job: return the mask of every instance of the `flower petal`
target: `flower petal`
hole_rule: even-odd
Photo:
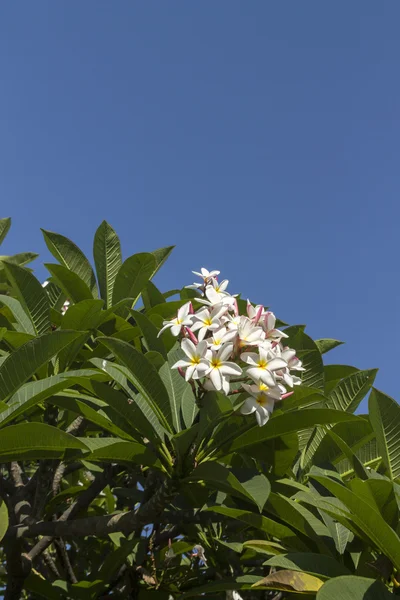
[[[217,390],[221,390],[222,386],[222,376],[218,368],[213,368],[210,372],[209,376],[214,386]]]
[[[257,407],[257,403],[251,398],[247,398],[240,409],[241,414],[248,415],[246,414],[251,414],[256,411]]]
[[[196,356],[197,352],[196,347],[192,341],[186,338],[184,339],[183,339],[181,343],[181,347],[184,353],[190,358],[194,356]]]

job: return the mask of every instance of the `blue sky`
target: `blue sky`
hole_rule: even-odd
[[[397,340],[399,336],[399,271],[400,113],[399,109],[400,3],[391,1],[283,2],[222,0],[218,2],[156,1],[151,2],[87,0],[79,4],[41,0],[28,3],[3,3],[0,8],[0,55],[2,90],[0,97],[0,187],[2,216],[13,216],[13,228],[1,252],[39,251],[44,262],[49,258],[40,234],[41,227],[65,234],[91,255],[91,241],[97,225],[106,218],[120,234],[125,255],[175,243],[176,251],[157,280],[161,288],[168,289],[192,283],[191,269],[218,267],[231,282],[231,290],[269,306],[289,323],[306,323],[312,337],[335,337],[348,343],[330,354],[329,361],[353,364],[362,368],[380,367],[377,386],[397,398]],[[37,274],[44,279],[46,270],[38,267]]]

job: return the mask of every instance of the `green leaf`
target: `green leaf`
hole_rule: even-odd
[[[148,350],[152,350],[158,352],[167,360],[167,354],[164,345],[162,341],[158,336],[158,331],[152,322],[148,319],[146,315],[140,312],[134,310],[130,310],[134,318],[136,323],[139,327],[144,338],[146,342]]]
[[[350,571],[344,566],[331,557],[326,555],[311,553],[291,553],[284,555],[275,555],[263,564],[265,565],[298,571],[302,571],[322,577],[327,578],[337,577],[343,575],[350,574]]]
[[[24,460],[31,460],[64,458],[69,450],[89,451],[87,447],[84,443],[73,436],[55,427],[46,424],[33,422],[9,426],[0,431],[0,462],[6,462]]]
[[[125,401],[130,408],[129,422],[142,437],[144,436],[158,444],[159,439],[163,440],[167,431],[161,424],[157,415],[144,397],[139,394],[135,394],[129,384],[130,372],[126,367],[109,361],[97,359],[91,359],[91,362],[108,374],[127,394]],[[100,396],[116,410],[116,404],[117,400],[108,392],[108,397]],[[127,413],[125,416],[128,421]]]
[[[105,416],[101,414],[100,410],[96,410],[78,399],[68,395],[68,397],[56,396],[52,396],[48,402],[65,410],[69,410],[84,417],[89,421],[120,438],[127,440],[132,440],[132,437],[117,426]]]
[[[377,580],[354,576],[341,576],[326,582],[321,589],[317,592],[316,600],[390,600],[394,598],[394,595],[390,593],[383,583]]]
[[[328,394],[340,381],[342,379],[360,370],[348,365],[324,365],[325,383],[325,393]]]
[[[38,369],[44,365],[56,354],[79,337],[79,332],[63,331],[54,331],[31,340],[10,354],[0,366],[0,399],[5,400],[18,390]]]
[[[364,371],[357,371],[340,380],[327,396],[326,406],[331,409],[335,409],[339,411],[354,412],[371,387],[376,376],[377,370],[368,370]],[[309,464],[326,435],[326,429],[316,428],[311,434],[307,446],[304,450],[301,461],[301,464],[303,468]]]
[[[351,517],[356,526],[369,537],[374,544],[389,558],[398,570],[400,567],[400,539],[393,529],[388,525],[378,511],[373,508],[364,498],[348,489],[340,483],[326,476],[316,475],[311,472],[310,476],[319,482],[343,503],[351,512]]]
[[[60,311],[64,303],[67,298],[66,294],[54,283],[52,281],[48,281],[47,285],[44,288],[48,296],[50,307],[56,311]],[[51,312],[51,318],[52,316],[52,310]]]
[[[218,513],[240,521],[278,539],[283,543],[302,551],[308,549],[298,537],[298,535],[286,526],[279,523],[265,516],[248,511],[220,506],[218,505],[207,508],[206,510]]]
[[[31,320],[36,334],[40,335],[49,331],[51,326],[50,319],[50,306],[47,294],[45,290],[37,279],[25,268],[4,261],[4,267],[8,277],[12,284],[18,298]]]
[[[364,480],[364,479],[368,479],[368,474],[364,466],[356,455],[352,450],[341,437],[337,435],[334,431],[330,430],[328,433],[329,436],[335,443],[345,455],[350,462],[357,476]]]
[[[92,268],[88,260],[82,251],[69,239],[59,234],[42,229],[46,245],[55,258],[65,267],[74,273],[84,282],[91,292],[90,297],[97,297],[97,286],[95,276]]]
[[[43,598],[47,600],[61,600],[68,597],[65,590],[64,590],[55,582],[52,583],[36,572],[32,570],[29,575],[24,582],[24,587],[31,592],[37,597]]]
[[[238,436],[229,447],[229,452],[259,443],[265,440],[270,439],[308,427],[314,426],[318,424],[329,424],[353,420],[359,420],[356,416],[331,409],[305,409],[277,415],[272,417],[264,427],[260,427],[256,426]]]
[[[93,299],[93,295],[86,283],[73,271],[62,265],[45,263],[45,267],[49,270],[57,285],[61,288],[64,293],[73,303],[77,303],[83,300],[89,299]]]
[[[2,427],[22,415],[31,408],[56,393],[73,385],[74,381],[69,380],[65,375],[57,375],[48,378],[36,381],[30,382],[22,386],[10,399],[7,405],[7,409],[0,413],[0,426]]]
[[[163,295],[154,284],[153,282],[149,281],[146,286],[142,291],[142,297],[144,305],[147,310],[154,306],[165,302],[165,299]]]
[[[281,570],[283,571],[274,572],[253,585],[252,588],[263,588],[293,592],[308,593],[315,593],[322,587],[323,583],[319,578],[308,574],[290,570]]]
[[[350,412],[354,412],[357,408],[362,400],[371,388],[375,379],[378,369],[371,369],[373,370],[358,371],[346,377],[340,381],[332,391],[328,394],[327,407]]]
[[[7,307],[12,313],[18,324],[23,332],[33,335],[35,334],[35,330],[32,322],[29,317],[26,313],[21,304],[18,300],[9,296],[4,295],[0,295],[0,303]]]
[[[123,423],[125,423],[124,430],[126,432],[134,437],[137,437],[137,430],[141,430],[144,435],[146,435],[146,430],[141,423],[138,417],[138,413],[136,405],[129,402],[129,400],[126,395],[106,384],[94,381],[91,382],[94,391],[98,397],[108,404],[115,413],[121,418]]]
[[[0,270],[3,269],[3,261],[7,261],[7,262],[21,266],[23,266],[36,259],[39,255],[35,253],[31,252],[24,252],[13,255],[9,256],[0,256]]]
[[[91,330],[96,328],[102,320],[104,300],[97,300],[92,298],[92,299],[83,300],[69,307],[65,314],[63,316],[61,322],[61,328],[79,331]]]
[[[388,470],[389,476],[393,480],[400,476],[400,407],[397,402],[385,394],[374,388],[370,394],[369,403],[370,420],[376,436],[379,451]]]
[[[321,353],[322,354],[326,353],[330,351],[336,347],[343,344],[344,342],[338,340],[326,338],[322,339],[315,340],[315,343]]]
[[[316,343],[308,335],[304,333],[304,326],[293,326],[285,329],[285,333],[289,336],[289,346],[296,350],[303,363],[304,370],[302,377],[302,385],[314,388],[324,392],[324,369],[322,355]]]
[[[198,414],[199,410],[196,404],[196,400],[192,389],[190,385],[185,389],[181,398],[181,408],[182,416],[184,423],[187,428],[191,427],[197,414]]]
[[[252,584],[256,582],[259,578],[258,576],[248,575],[243,575],[233,579],[228,579],[216,581],[202,585],[198,587],[195,587],[190,590],[180,594],[180,599],[183,599],[193,597],[201,597],[209,593],[233,590],[244,590],[251,589]],[[220,595],[216,596],[204,596],[212,600],[216,598],[220,599]]]
[[[159,419],[161,424],[171,433],[173,433],[171,427],[172,417],[168,392],[157,371],[153,365],[139,352],[127,343],[122,341],[107,337],[99,337],[98,341],[105,345],[115,356],[119,360],[127,367],[129,379],[138,390]]]
[[[112,438],[79,438],[83,443],[91,448],[91,453],[84,458],[93,462],[108,462],[126,464],[134,463],[151,467],[161,468],[161,464],[155,454],[148,448],[142,444],[135,442],[123,441]]]
[[[119,270],[122,264],[122,258],[119,237],[111,226],[104,220],[95,233],[93,251],[94,259],[99,285],[101,298],[105,299],[106,308],[112,307],[113,290],[115,281]]]
[[[178,350],[173,350],[168,353],[168,361],[159,369],[159,374],[167,390],[169,396],[172,419],[173,427],[177,432],[181,431],[180,413],[183,399],[186,403],[190,398],[190,392],[193,397],[193,392],[189,383],[181,376],[177,370],[170,367],[182,357]]]
[[[7,507],[5,503],[1,498],[0,500],[0,541],[2,540],[8,528],[9,521],[8,516],[8,512]]]
[[[389,524],[392,528],[396,529],[398,522],[399,512],[393,483],[386,478],[373,478],[366,480],[355,478],[349,481],[348,485],[353,492],[361,497],[383,516],[385,522]]]
[[[114,304],[125,298],[133,298],[132,308],[135,305],[142,291],[152,276],[156,267],[156,261],[153,255],[149,253],[141,253],[133,255],[125,260],[118,272],[115,280],[113,292],[113,302]]]
[[[0,219],[0,245],[1,245],[5,238],[11,226],[11,219],[9,216],[8,218],[4,218]]]
[[[175,246],[170,246],[166,247],[160,248],[151,252],[155,260],[155,267],[153,272],[152,273],[150,278],[152,279],[154,276],[166,261],[171,253]]]
[[[230,470],[217,462],[208,461],[199,465],[185,481],[205,481],[217,489],[232,495],[242,497],[255,503],[261,512],[268,497],[270,490],[270,485],[267,479],[262,475],[255,476],[255,480],[251,486],[251,480],[249,487],[246,482],[242,484]]]
[[[271,493],[268,500],[266,510],[271,513],[293,529],[297,530],[307,538],[310,538],[314,543],[313,548],[316,544],[321,552],[325,551],[325,545],[323,540],[329,537],[329,533],[325,525],[308,510],[299,503],[281,494]]]

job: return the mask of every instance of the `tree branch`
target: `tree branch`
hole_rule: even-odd
[[[30,526],[34,528],[42,524],[44,532],[34,530],[32,534],[30,533],[23,536],[26,537],[34,537],[37,535],[45,535],[30,551],[29,556],[32,561],[43,552],[52,542],[54,537],[65,537],[65,534],[60,534],[56,531],[53,533],[54,528],[61,525],[65,525],[65,522],[75,517],[82,509],[87,508],[109,482],[114,471],[107,468],[94,481],[61,516],[57,521],[53,522],[43,521]],[[16,538],[20,537],[20,531],[17,532]],[[69,527],[68,523],[65,528],[67,531]],[[49,530],[48,526],[51,526]]]
[[[122,532],[126,534],[138,527],[142,527],[154,521],[163,511],[165,507],[177,493],[176,485],[170,480],[166,480],[148,502],[140,507],[138,511],[130,511],[117,514],[73,520],[69,520],[68,516],[73,516],[73,510],[66,516],[67,510],[57,522],[45,521],[26,526],[11,527],[6,535],[17,539],[41,535],[49,537],[42,538],[30,552],[29,557],[33,559],[46,548],[41,548],[39,553],[36,548],[43,545],[46,547],[50,544],[53,537],[84,537],[92,535],[99,537],[104,537],[114,532]]]

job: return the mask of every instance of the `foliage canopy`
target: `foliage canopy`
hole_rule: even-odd
[[[315,598],[319,600],[385,600],[398,594],[400,583],[399,495],[400,461],[400,406],[393,400],[373,387],[376,370],[362,371],[352,366],[324,364],[324,355],[341,342],[330,339],[311,340],[302,325],[292,326],[279,322],[304,366],[301,384],[279,403],[263,428],[240,412],[244,395],[233,388],[228,394],[204,390],[200,393],[171,366],[184,355],[170,330],[158,335],[165,321],[173,318],[184,304],[198,302],[198,292],[186,289],[162,292],[151,281],[173,250],[169,247],[122,258],[119,237],[108,223],[102,222],[94,236],[94,266],[73,242],[59,234],[43,230],[44,239],[56,262],[47,265],[50,281],[44,288],[26,265],[38,255],[28,252],[0,258],[0,588],[6,600],[16,599],[185,598]],[[353,414],[369,392],[369,415]],[[0,220],[0,243],[10,228],[10,218]]]

